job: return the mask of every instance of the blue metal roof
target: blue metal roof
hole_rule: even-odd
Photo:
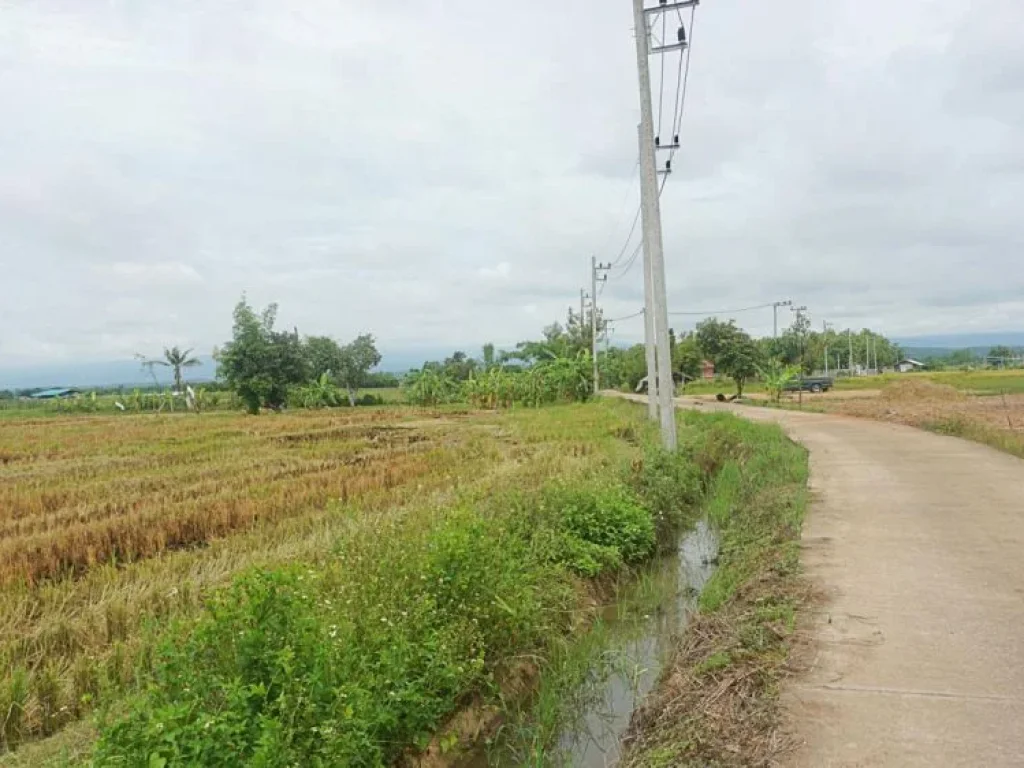
[[[55,388],[40,391],[32,394],[30,397],[40,399],[58,397],[75,394],[79,391],[72,388]]]

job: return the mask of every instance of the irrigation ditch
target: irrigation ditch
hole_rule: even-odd
[[[479,768],[490,765],[655,768],[716,765],[727,766],[769,765],[794,744],[785,732],[778,699],[781,681],[798,670],[792,657],[798,611],[810,597],[799,564],[799,539],[807,496],[807,454],[774,426],[751,423],[728,414],[709,416],[683,414],[683,422],[699,421],[716,458],[704,467],[707,487],[697,523],[683,531],[675,548],[657,557],[620,584],[583,637],[575,639],[547,692],[542,690],[532,704],[534,720],[549,721],[533,728],[513,725],[503,736],[457,765]],[[697,452],[696,461],[708,460]]]

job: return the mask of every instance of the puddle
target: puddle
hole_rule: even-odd
[[[640,614],[630,607],[634,601],[629,589],[624,591],[610,615],[604,616],[609,636],[603,652],[607,663],[599,679],[591,682],[579,714],[560,736],[556,753],[560,764],[577,768],[602,768],[616,764],[621,754],[621,739],[627,729],[633,712],[656,683],[673,647],[673,641],[684,628],[697,603],[698,596],[713,572],[718,549],[717,537],[703,519],[681,540],[677,550],[652,564],[634,589],[653,589],[658,598],[655,610]]]

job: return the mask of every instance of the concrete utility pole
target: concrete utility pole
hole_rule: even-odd
[[[593,383],[595,397],[599,392],[598,347],[597,333],[598,329],[597,316],[597,296],[598,270],[606,271],[611,268],[611,264],[600,264],[596,262],[596,258],[592,255],[591,262],[592,279],[591,284],[591,321],[592,343]],[[599,279],[603,281],[607,280],[606,274]]]
[[[848,327],[849,358],[849,374],[851,378],[853,375],[853,357],[852,334],[852,329]]]
[[[582,331],[585,320],[585,300],[586,298],[585,289],[581,288],[580,291],[580,317],[579,321],[581,338],[582,336]]]
[[[641,122],[638,129],[641,173],[641,203],[645,268],[645,276],[650,265],[650,289],[645,303],[648,327],[652,326],[655,350],[655,366],[651,367],[648,354],[648,390],[653,380],[657,379],[657,394],[663,446],[673,451],[677,444],[675,410],[673,401],[674,387],[669,340],[664,258],[656,161],[655,137],[649,65],[649,35],[647,16],[686,6],[696,5],[698,0],[662,4],[649,10],[644,8],[644,0],[633,0],[634,21],[641,114]],[[656,48],[652,53],[663,53],[669,50],[682,50],[687,46],[682,32],[677,43]]]
[[[653,286],[651,276],[651,267],[650,260],[645,252],[643,260],[644,288],[645,305],[644,310],[645,336],[645,354],[647,369],[648,417],[653,421],[657,421],[659,417],[658,383],[656,357],[656,345],[654,319],[654,314],[651,310]]]
[[[806,331],[803,327],[802,322],[803,316],[807,309],[806,305],[796,307],[791,307],[791,311],[795,312],[796,316],[796,326],[799,331],[799,359],[798,357],[799,366],[800,386],[798,392],[798,399],[799,405],[802,409],[802,401],[804,374],[804,367],[803,354],[805,353],[806,341]]]
[[[829,370],[829,351],[827,334],[829,329],[829,325],[826,321],[822,321],[822,331],[824,347],[824,374],[827,378]]]
[[[778,308],[782,306],[792,306],[793,301],[789,300],[781,301],[773,302],[772,306],[773,308],[773,338],[777,338],[778,325],[777,312]]]

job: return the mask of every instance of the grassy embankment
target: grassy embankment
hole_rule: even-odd
[[[892,383],[909,380],[924,380],[946,385],[964,393],[981,395],[1016,394],[1024,393],[1024,370],[980,370],[976,371],[953,371],[917,372],[906,374],[883,374],[875,376],[835,377],[835,392],[880,389]],[[722,393],[728,394],[736,390],[732,380],[721,378],[711,381],[700,381],[688,383],[679,393],[685,395],[702,395]],[[749,381],[744,386],[744,394],[763,394],[765,390],[759,381]]]
[[[0,426],[2,493],[0,543],[10,555],[2,572],[0,738],[7,749],[49,736],[5,756],[4,763],[24,765],[82,761],[96,738],[89,713],[104,715],[98,764],[312,764],[377,765],[418,747],[451,752],[472,735],[444,721],[454,710],[494,706],[511,682],[532,677],[587,607],[588,583],[648,557],[678,511],[693,503],[696,469],[686,458],[654,460],[641,412],[622,402],[497,413],[372,409],[250,418],[233,414],[106,416],[4,421]]]
[[[778,427],[747,422],[729,414],[704,415],[684,414],[684,423],[701,420],[719,465],[705,503],[709,518],[719,531],[721,546],[719,567],[700,597],[700,612],[693,618],[655,693],[634,720],[631,736],[634,740],[625,763],[629,768],[667,768],[671,766],[768,766],[786,744],[780,733],[779,688],[787,669],[797,611],[806,594],[799,567],[799,538],[806,501],[807,452],[787,439]]]

